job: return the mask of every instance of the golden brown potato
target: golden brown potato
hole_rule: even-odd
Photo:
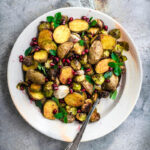
[[[79,107],[83,105],[84,103],[84,99],[85,101],[84,96],[83,96],[80,94],[75,92],[71,94],[69,94],[67,95],[64,100],[65,100],[66,104],[70,106],[77,107]]]
[[[38,39],[38,44],[41,48],[42,45],[42,42],[46,40],[48,40],[52,41],[52,32],[49,30],[43,30],[39,32]]]
[[[87,22],[84,20],[78,19],[76,19],[70,22],[69,23],[69,27],[71,31],[76,32],[81,32],[87,30],[89,26]]]
[[[71,42],[66,42],[60,45],[59,46],[57,50],[57,54],[60,59],[64,58],[72,48],[73,47],[73,43]]]
[[[95,68],[96,73],[104,73],[108,71],[109,69],[109,65],[108,67],[109,62],[113,62],[115,61],[109,58],[106,59],[100,60],[97,64]]]
[[[91,116],[90,121],[90,122],[94,122],[99,120],[100,119],[100,115],[97,111],[97,109],[95,109]]]
[[[31,91],[36,92],[42,91],[40,90],[42,89],[41,85],[33,83],[30,85],[30,87]]]
[[[92,35],[94,35],[98,33],[100,29],[97,27],[93,27],[89,28],[87,32]]]
[[[33,59],[38,62],[41,63],[42,63],[46,62],[48,58],[48,54],[47,51],[43,50],[42,50],[35,52],[33,56]]]
[[[44,84],[45,82],[45,76],[41,73],[32,69],[31,69],[27,71],[26,74],[26,79],[27,79],[33,82],[33,83],[40,84]]]
[[[107,35],[101,34],[100,37],[101,37],[101,41],[103,49],[110,49],[110,50],[114,48],[116,44],[116,39],[109,35]]]
[[[31,88],[28,88],[28,90],[29,96],[35,100],[40,100],[44,99],[44,97],[43,93],[39,91],[40,92],[34,92],[29,89]]]
[[[69,78],[71,78],[72,80],[73,76],[73,69],[69,66],[65,66],[61,69],[59,78],[61,83],[64,84],[66,84]]]
[[[43,40],[45,41],[41,42],[40,46],[43,50],[44,48],[49,54],[49,50],[57,50],[57,46],[56,43],[50,40]]]
[[[57,104],[53,101],[51,100],[49,100],[45,102],[43,109],[43,113],[44,117],[51,120],[55,120],[55,118],[53,112],[55,109],[58,113],[58,108]]]
[[[104,82],[104,84],[102,86],[103,89],[106,90],[111,91],[115,91],[118,85],[119,81],[119,80],[118,76],[115,76],[114,74],[109,78],[110,82],[106,83],[108,82]]]
[[[92,95],[93,91],[93,85],[86,80],[81,83],[88,93]]]
[[[54,30],[53,37],[56,43],[62,44],[63,43],[69,40],[70,36],[70,31],[67,25],[61,25],[59,26]]]
[[[72,49],[76,54],[81,55],[82,55],[83,50],[84,52],[85,46],[82,46],[78,43],[75,43]]]
[[[95,40],[92,44],[90,48],[89,53],[88,60],[90,64],[96,64],[102,56],[103,52],[103,49],[100,41],[99,40]]]
[[[22,67],[23,71],[27,71],[31,69],[37,69],[38,65],[38,62],[34,61],[33,64],[34,65],[28,66],[24,64],[22,64]]]
[[[77,60],[75,59],[71,61],[71,67],[75,70],[80,70],[81,68],[81,63]]]

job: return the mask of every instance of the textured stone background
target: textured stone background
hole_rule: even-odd
[[[16,110],[12,102],[8,91],[6,73],[8,58],[13,45],[15,41],[24,28],[32,21],[36,18],[44,13],[54,9],[62,7],[77,6],[83,6],[95,8],[104,12],[110,15],[119,21],[128,31],[132,36],[136,44],[141,55],[143,67],[144,74],[143,79],[143,85],[139,100],[134,110],[125,122],[118,128],[113,132],[102,138],[90,142],[84,143],[80,145],[80,150],[146,150],[150,150],[150,98],[149,94],[150,82],[150,17],[150,0],[95,0],[95,2],[86,0],[18,0],[0,0],[0,69],[0,150],[63,150],[67,144],[67,143],[54,140],[45,136],[41,134],[31,127],[24,121]]]

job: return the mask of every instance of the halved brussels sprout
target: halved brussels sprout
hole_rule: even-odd
[[[107,58],[108,57],[110,56],[110,51],[106,50],[103,52],[103,57]]]
[[[51,27],[49,22],[44,22],[40,23],[40,25],[38,27],[38,31],[41,31],[47,29],[49,30]]]
[[[37,69],[38,65],[38,62],[34,61],[32,65],[30,66],[28,66],[24,64],[22,64],[22,67],[23,71],[27,71],[31,69]]]
[[[116,43],[123,47],[125,51],[128,51],[129,49],[129,44],[127,42],[123,41],[119,41]]]
[[[87,33],[92,34],[90,35],[94,35],[98,33],[100,29],[97,27],[92,27],[88,29]]]
[[[121,33],[119,29],[113,29],[111,30],[110,30],[108,34],[112,36],[117,39],[119,39],[121,35]]]
[[[67,119],[68,123],[72,123],[75,119],[76,118],[72,115],[68,114],[67,117]]]
[[[80,62],[83,66],[84,65],[87,64],[88,58],[88,56],[87,55],[83,55],[82,57],[81,55]]]
[[[81,69],[81,65],[79,61],[75,59],[71,61],[71,67],[75,70],[80,70]]]
[[[92,100],[95,102],[96,101],[98,97],[98,93],[94,93],[92,96]]]
[[[77,113],[77,108],[76,107],[72,107],[67,105],[66,107],[66,111],[70,114],[75,116]]]
[[[77,75],[79,76],[75,76],[74,81],[79,82],[81,82],[85,80],[85,75]]]
[[[119,55],[121,55],[124,49],[123,47],[118,44],[117,44],[113,50],[113,51]]]
[[[101,85],[104,83],[105,79],[103,75],[104,74],[94,74],[92,77],[93,80],[96,84]]]
[[[53,87],[52,86],[53,82],[49,81],[50,82],[46,82],[43,88],[44,93],[45,97],[49,98],[50,97],[52,96],[53,92]]]
[[[81,90],[81,84],[79,83],[75,83],[74,81],[73,86],[73,90],[77,92],[80,92]]]
[[[85,121],[87,116],[86,113],[77,113],[76,118],[78,120],[81,122]]]
[[[52,59],[48,59],[45,63],[45,67],[46,69],[50,69],[51,68],[50,63],[54,61]]]
[[[32,83],[30,86],[31,91],[36,92],[37,92],[41,91],[42,87],[42,86],[38,84]]]
[[[41,100],[45,98],[42,92],[41,91],[37,92],[32,92],[29,87],[28,90],[29,96],[35,100]]]
[[[85,99],[85,105],[84,103],[81,107],[82,112],[85,112],[86,113],[90,111],[92,107],[92,103],[93,103],[91,99],[87,99],[86,101]]]
[[[34,61],[32,57],[33,56],[25,56],[23,60],[23,64],[24,64],[28,67],[32,65],[34,65]]]
[[[55,80],[58,70],[53,68],[50,68],[48,72],[48,74],[51,80]]]
[[[91,116],[90,121],[90,122],[94,122],[99,120],[100,119],[100,115],[97,111],[97,109],[95,109]]]
[[[104,26],[104,22],[100,19],[96,19],[97,24],[100,28],[102,30]]]
[[[127,61],[127,57],[123,55],[120,57],[120,61],[123,62]]]

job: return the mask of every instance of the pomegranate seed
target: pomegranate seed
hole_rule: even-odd
[[[95,88],[94,92],[97,93],[98,92]]]
[[[77,60],[80,56],[78,55],[76,55]]]
[[[109,83],[111,81],[108,79],[106,79],[105,82]]]
[[[69,21],[73,21],[73,17],[71,17],[70,16]]]
[[[55,57],[52,55],[51,54],[50,59],[53,59]]]
[[[70,60],[68,59],[66,59],[67,63],[70,64]]]
[[[33,39],[32,37],[32,40],[33,42],[38,40],[37,39],[35,36]]]
[[[70,89],[70,93],[73,93],[73,89]]]
[[[85,53],[88,53],[90,51],[87,49],[85,49]]]
[[[111,67],[109,67],[109,71],[113,71],[113,68]]]
[[[82,93],[83,92],[87,91],[85,89],[81,89]]]
[[[85,20],[88,18],[86,16],[82,16],[82,19]]]
[[[50,63],[50,66],[54,66],[55,64],[54,63]]]
[[[24,90],[24,87],[22,86],[21,85],[20,90]]]
[[[104,28],[107,32],[108,29],[108,26],[106,25],[105,24]]]
[[[35,48],[34,51],[39,51],[39,48]]]
[[[54,90],[58,90],[58,87],[54,87]]]
[[[48,80],[49,79],[45,78],[45,81],[48,82]]]
[[[91,97],[88,93],[87,98],[91,98]]]
[[[58,63],[59,62],[59,58],[57,57],[55,57],[55,59]]]
[[[70,82],[72,82],[72,79],[70,78],[67,80]]]
[[[81,110],[79,109],[78,108],[77,113],[81,113]]]
[[[73,57],[70,57],[70,60],[73,60]]]
[[[62,99],[59,100],[60,103],[64,103],[65,101]]]
[[[33,41],[33,45],[36,45],[39,44],[35,41],[34,43]]]
[[[23,55],[21,55],[20,54],[19,59],[23,59]]]
[[[90,20],[88,17],[86,20],[89,24]]]
[[[53,111],[53,114],[56,114],[57,112],[57,110],[55,108]]]
[[[30,44],[30,46],[34,46],[33,41],[31,41]]]
[[[65,25],[66,23],[65,19],[62,23],[62,25]]]
[[[84,52],[83,50],[82,55],[85,55],[85,51]]]
[[[92,70],[89,68],[85,70],[87,71],[85,72],[90,72]]]
[[[67,83],[70,85],[72,83],[68,81]]]
[[[30,97],[30,100],[33,101],[34,101],[34,99]]]
[[[54,83],[53,86],[54,87],[58,87],[58,85]]]
[[[73,75],[78,75],[78,73],[73,70]]]
[[[65,63],[66,59],[65,58],[61,61],[64,63]]]
[[[70,84],[69,87],[72,88],[73,86],[73,84]]]
[[[60,65],[57,67],[60,69],[63,67]]]

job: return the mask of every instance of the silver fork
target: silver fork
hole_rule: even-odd
[[[95,109],[97,104],[99,103],[100,99],[101,98],[97,99],[92,108],[87,117],[80,130],[77,134],[74,140],[72,140],[74,141],[69,144],[68,145],[65,150],[78,150],[78,149],[80,142],[80,141],[82,137],[86,127],[89,121],[92,114]]]

